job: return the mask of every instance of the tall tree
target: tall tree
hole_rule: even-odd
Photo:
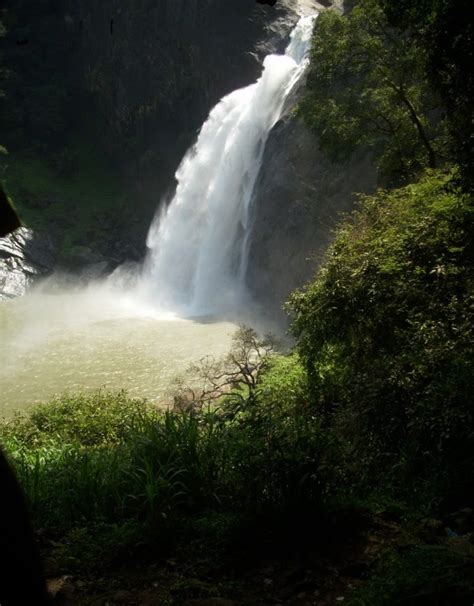
[[[384,11],[375,0],[362,0],[348,15],[341,15],[327,11],[320,16],[315,27],[307,92],[301,110],[308,122],[319,134],[322,146],[337,159],[345,159],[359,146],[372,150],[378,158],[381,176],[388,180],[400,181],[408,178],[424,166],[435,167],[439,162],[439,140],[444,125],[438,101],[429,84],[427,74],[427,54],[423,46],[414,44],[407,32],[390,24]]]
[[[381,0],[381,4],[390,23],[395,26],[404,28],[419,45],[423,46],[428,58],[428,72],[431,84],[440,94],[446,108],[451,139],[451,152],[454,159],[460,166],[463,185],[472,191],[474,187],[474,22],[472,16],[472,2],[468,0]]]

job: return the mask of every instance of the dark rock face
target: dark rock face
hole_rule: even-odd
[[[162,197],[173,189],[175,170],[209,112],[222,96],[257,79],[261,71],[260,61],[268,52],[282,51],[297,20],[298,1],[278,0],[274,7],[248,0],[66,0],[62,3],[12,0],[8,11],[14,16],[1,43],[7,61],[13,57],[14,86],[7,97],[15,101],[10,116],[11,131],[20,132],[18,124],[25,125],[24,136],[43,142],[52,137],[60,148],[67,143],[67,137],[85,125],[91,145],[106,149],[108,155],[121,169],[124,193],[132,190],[134,224],[128,222],[119,215],[97,217],[110,227],[111,241],[96,253],[87,250],[73,259],[78,271],[85,267],[98,275],[129,259],[140,260],[148,226]],[[376,179],[367,159],[356,158],[346,166],[333,165],[319,149],[317,141],[296,118],[288,115],[275,127],[269,139],[255,193],[253,235],[251,240],[248,285],[258,300],[276,314],[291,291],[309,278],[330,239],[330,231],[342,211],[352,208],[354,191],[371,191]],[[22,293],[33,277],[50,271],[30,255],[31,239],[23,254],[0,252],[0,290],[5,298]],[[49,200],[32,198],[29,204],[49,212]],[[304,9],[321,8],[321,3],[299,0]],[[334,9],[342,9],[342,0],[330,2]],[[17,40],[28,38],[28,43],[18,48]],[[69,225],[59,226],[60,232],[67,232]],[[85,248],[92,246],[84,235]],[[37,95],[28,101],[31,90]]]
[[[316,138],[296,116],[288,115],[277,124],[271,133],[265,150],[261,172],[254,192],[253,209],[254,214],[247,279],[248,286],[255,299],[262,304],[269,314],[284,319],[281,308],[291,291],[301,286],[312,277],[332,237],[332,231],[341,215],[353,207],[355,199],[354,192],[370,192],[375,189],[376,181],[375,171],[368,158],[355,157],[344,165],[333,164],[321,151]]]
[[[31,229],[21,227],[4,238],[0,238],[0,300],[13,298],[24,295],[29,286],[38,278],[49,274],[53,271],[55,264],[54,246],[47,235],[34,233]]]
[[[117,213],[120,228],[135,248],[144,243],[148,227],[161,200],[174,190],[174,173],[212,107],[226,94],[255,80],[261,72],[260,60],[269,52],[282,50],[297,16],[297,0],[279,0],[274,7],[259,4],[254,0],[81,0],[54,2],[47,0],[11,0],[5,14],[6,35],[0,38],[2,60],[11,75],[5,86],[4,112],[2,142],[13,153],[35,143],[45,158],[60,156],[59,164],[75,168],[74,148],[68,156],[70,142],[80,140],[81,149],[95,148],[108,159],[128,200],[133,204],[137,223],[133,228]],[[16,202],[30,208],[30,200]],[[68,225],[60,226],[61,233],[67,232]]]
[[[12,232],[20,226],[21,224],[17,215],[15,211],[11,205],[3,189],[0,184],[0,238],[1,238]]]
[[[285,36],[291,27],[292,13],[287,6],[273,8],[258,6],[254,0],[164,0],[124,2],[108,0],[99,3],[94,0],[69,0],[65,2],[64,22],[75,42],[71,61],[80,94],[91,106],[99,138],[103,141],[129,178],[138,184],[138,192],[152,197],[155,205],[170,183],[181,158],[210,110],[222,96],[255,80],[260,72],[258,43],[267,38],[266,26],[279,17],[290,15]],[[282,41],[275,39],[273,43],[275,47]]]

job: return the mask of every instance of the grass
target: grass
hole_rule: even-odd
[[[259,558],[285,558],[296,549],[323,553],[327,544],[333,553],[323,583],[333,582],[334,558],[345,560],[347,546],[364,541],[380,511],[380,503],[367,519],[369,499],[352,509],[342,501],[344,490],[337,492],[338,471],[329,467],[333,445],[316,416],[304,410],[306,378],[297,356],[275,357],[249,404],[227,409],[225,401],[214,407],[188,413],[158,411],[142,400],[129,398],[125,392],[65,395],[0,424],[0,440],[14,466],[29,501],[36,529],[40,527],[48,562],[54,561],[55,574],[79,574],[89,580],[87,587],[97,588],[91,577],[111,574],[142,562],[159,562],[170,605],[189,598],[222,595],[233,597],[235,592],[263,591],[237,583],[239,566],[248,569],[258,565]],[[394,604],[445,604],[441,601],[409,601],[418,594],[436,599],[451,590],[463,598],[473,594],[469,579],[473,554],[443,541],[427,546],[416,536],[417,518],[412,513],[407,521],[399,520],[413,535],[408,552],[405,543],[384,545],[383,537],[375,561],[362,562],[369,575],[347,598],[351,606],[386,606]],[[255,561],[247,558],[249,548],[255,555]],[[402,504],[389,512],[404,511]],[[253,596],[246,603],[260,603]]]
[[[42,525],[60,531],[69,531],[79,523],[113,522],[145,517],[151,524],[160,519],[188,488],[180,479],[181,472],[173,456],[178,440],[183,441],[185,436],[190,448],[195,440],[196,424],[193,420],[158,414],[141,401],[128,399],[123,392],[116,394],[99,392],[91,395],[68,396],[38,407],[30,417],[18,417],[4,426],[2,440],[14,463],[35,515]],[[165,430],[167,440],[160,440]]]
[[[208,511],[273,511],[276,515],[303,502],[318,504],[321,498],[320,482],[308,472],[315,463],[324,440],[316,419],[293,414],[290,407],[269,403],[264,409],[234,410],[230,416],[223,408],[205,409],[196,414],[157,411],[143,401],[128,398],[124,392],[116,393],[99,392],[91,394],[67,395],[37,407],[29,416],[18,416],[0,426],[0,439],[13,462],[31,505],[33,513],[41,525],[64,532],[70,530],[82,519],[84,523],[138,520],[152,526],[167,523],[177,514],[201,514]],[[306,452],[309,443],[313,453]]]

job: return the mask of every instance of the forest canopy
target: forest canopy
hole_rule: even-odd
[[[312,129],[318,134],[323,148],[336,160],[345,160],[356,148],[370,151],[376,160],[382,182],[388,184],[406,183],[425,167],[443,166],[453,161],[459,164],[464,183],[470,187],[473,150],[472,77],[472,20],[466,19],[460,3],[429,1],[420,3],[361,0],[348,14],[342,15],[329,11],[322,13],[316,22],[306,94],[299,111]]]

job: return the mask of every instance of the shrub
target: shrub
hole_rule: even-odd
[[[251,516],[262,512],[278,516],[300,508],[320,507],[324,496],[323,475],[319,468],[326,441],[317,418],[305,410],[306,403],[301,399],[306,381],[304,369],[295,357],[276,359],[266,373],[259,389],[235,409],[235,399],[229,394],[230,410],[225,399],[218,405],[188,412],[152,410],[144,401],[129,399],[124,392],[67,395],[40,406],[27,417],[19,417],[0,426],[0,436],[16,469],[38,524],[64,533],[74,527],[135,521],[160,529],[173,524],[179,517],[212,511],[241,512]]]
[[[10,421],[4,422],[0,429],[0,435],[3,441],[15,443],[26,448],[39,446],[47,443],[72,444],[86,446],[95,446],[121,443],[142,418],[151,412],[144,401],[129,398],[124,390],[113,394],[104,390],[90,393],[66,393],[50,402],[37,405],[28,416],[19,415]]]
[[[340,227],[325,264],[312,283],[292,296],[290,307],[294,315],[293,327],[298,339],[298,348],[309,374],[313,405],[323,411],[327,422],[344,444],[345,460],[356,482],[373,486],[381,482],[391,483],[394,490],[427,503],[433,498],[459,503],[472,489],[473,409],[472,405],[474,352],[474,285],[472,236],[473,218],[472,200],[451,187],[450,175],[433,171],[416,184],[362,199],[359,210]]]

